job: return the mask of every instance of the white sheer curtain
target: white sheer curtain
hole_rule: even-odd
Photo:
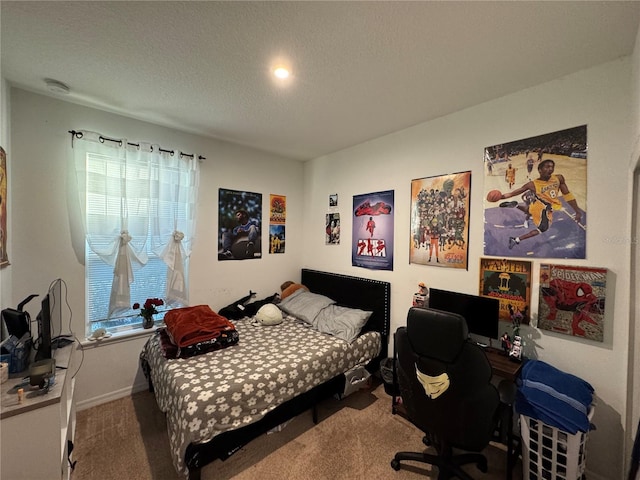
[[[167,264],[167,283],[165,297],[167,303],[188,304],[187,282],[185,268],[186,259],[190,256],[195,229],[197,197],[199,178],[199,165],[197,155],[161,151],[159,155],[153,156],[152,161],[154,176],[151,183],[152,190],[151,213],[151,232],[152,250]]]
[[[153,252],[159,255],[168,266],[166,299],[168,304],[177,301],[186,304],[188,293],[184,264],[190,254],[195,226],[195,210],[199,172],[197,155],[189,156],[162,152],[159,146],[143,143],[131,144],[125,139],[111,140],[96,132],[83,131],[74,133],[73,145],[80,211],[83,219],[87,245],[103,261],[113,267],[114,273],[109,304],[109,317],[120,311],[128,311],[131,307],[130,288],[135,272],[147,263],[147,240],[151,238]]]

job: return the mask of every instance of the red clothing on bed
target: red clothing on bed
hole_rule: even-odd
[[[234,325],[227,319],[213,311],[208,305],[200,305],[196,306],[174,309],[167,312],[164,318],[167,330],[176,346],[183,347],[215,338],[219,337],[223,332],[235,329]]]

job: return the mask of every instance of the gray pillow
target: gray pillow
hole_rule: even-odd
[[[332,304],[321,310],[313,322],[314,327],[320,332],[330,334],[351,343],[357,338],[360,332],[372,314],[370,311],[364,311],[359,309],[349,308]]]
[[[335,301],[323,295],[313,293],[300,289],[284,299],[278,305],[279,308],[287,313],[296,317],[310,324],[312,324],[320,311],[324,308],[335,303]]]

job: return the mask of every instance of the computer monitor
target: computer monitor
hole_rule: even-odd
[[[436,309],[459,314],[465,318],[468,328],[470,334],[476,335],[490,340],[499,338],[499,300],[492,298],[473,295],[431,288],[429,292],[429,307]]]
[[[36,349],[35,361],[43,360],[52,358],[52,351],[51,342],[52,338],[51,321],[51,300],[49,292],[42,300],[41,309],[37,316],[38,336],[34,345]]]

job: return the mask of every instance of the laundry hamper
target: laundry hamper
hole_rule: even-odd
[[[536,419],[520,414],[522,445],[523,469],[523,480],[577,480],[583,478],[585,469],[586,457],[586,444],[588,432],[579,432],[572,434],[546,424]],[[594,407],[591,405],[588,416],[590,422],[593,416]]]

